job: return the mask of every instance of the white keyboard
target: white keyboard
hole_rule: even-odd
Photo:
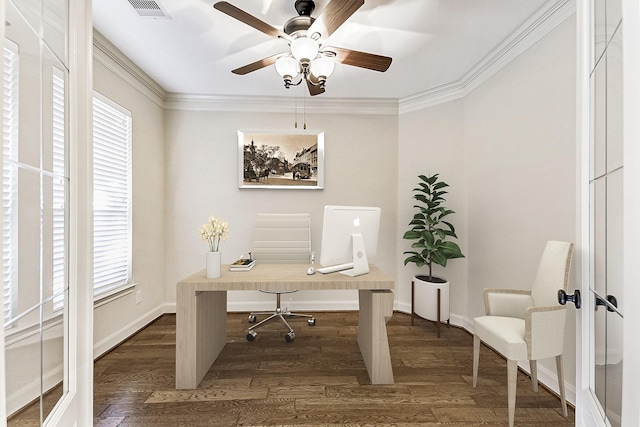
[[[355,266],[354,265],[351,261],[351,263],[340,264],[331,266],[323,267],[316,269],[316,271],[323,274],[327,274],[341,271],[351,269]]]

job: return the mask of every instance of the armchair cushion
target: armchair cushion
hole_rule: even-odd
[[[513,360],[527,360],[527,345],[525,341],[525,320],[519,318],[496,316],[482,316],[474,319],[474,333],[480,340],[500,353],[507,358]]]
[[[494,316],[513,317],[524,319],[527,308],[533,306],[533,300],[531,296],[531,292],[527,290],[497,289],[484,289],[483,293],[485,306],[485,314]]]

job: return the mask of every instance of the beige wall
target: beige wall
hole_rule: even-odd
[[[486,287],[530,288],[546,240],[563,240],[576,242],[576,214],[575,55],[575,23],[571,18],[467,96],[461,99],[400,116],[398,216],[398,265],[396,301],[401,306],[411,299],[407,286],[417,269],[413,265],[402,267],[400,253],[410,246],[401,237],[412,215],[411,191],[419,174],[439,173],[450,186],[447,205],[458,213],[450,218],[456,227],[461,247],[466,256],[465,260],[451,260],[446,270],[438,268],[438,274],[450,280],[452,322],[472,330],[473,317],[484,314],[482,291]],[[566,330],[565,371],[570,395],[575,393],[575,311],[570,307]],[[554,377],[555,364],[545,360],[540,367]],[[573,276],[570,289],[576,287]]]
[[[131,112],[132,118],[132,216],[133,225],[132,280],[136,284],[134,292],[96,308],[94,312],[94,344],[98,355],[128,336],[137,328],[141,327],[162,313],[165,296],[163,283],[164,273],[164,222],[165,200],[163,108],[152,100],[138,87],[129,83],[113,70],[118,68],[107,67],[100,61],[94,60],[94,89]],[[141,291],[142,301],[136,305],[135,298],[137,291]]]
[[[465,137],[468,149],[468,168],[469,274],[467,319],[483,314],[481,290],[488,287],[530,288],[540,256],[547,240],[563,240],[577,243],[576,230],[576,147],[575,92],[576,88],[575,23],[570,19],[465,99]],[[568,311],[565,347],[566,378],[569,385],[575,385],[575,310],[570,307]],[[555,372],[553,360],[541,363],[541,368]],[[569,288],[576,288],[574,272]]]
[[[456,227],[457,241],[464,255],[468,256],[467,244],[468,240],[467,221],[467,176],[464,114],[464,103],[461,99],[422,110],[405,114],[400,117],[399,147],[399,185],[397,194],[398,220],[396,236],[398,273],[396,277],[396,306],[406,312],[410,312],[411,293],[410,286],[412,277],[417,274],[427,274],[427,266],[420,269],[413,264],[403,265],[404,257],[403,252],[409,250],[412,242],[402,239],[402,235],[409,229],[408,225],[416,211],[413,207],[415,203],[412,190],[417,186],[419,175],[423,174],[428,176],[438,173],[443,181],[449,184],[446,207],[456,212],[446,219]],[[468,258],[449,260],[446,270],[439,266],[434,266],[434,275],[445,278],[450,282],[450,307],[453,323],[462,324],[466,313],[466,295]]]
[[[237,130],[295,131],[293,113],[246,113],[203,111],[167,110],[165,114],[166,144],[166,260],[165,280],[167,301],[175,304],[175,282],[205,267],[206,244],[199,239],[198,229],[212,213],[228,221],[230,226],[229,239],[221,244],[222,263],[229,263],[251,250],[255,213],[260,212],[310,212],[312,219],[312,247],[319,259],[323,209],[326,204],[381,206],[382,220],[376,261],[390,276],[395,274],[395,244],[398,120],[397,115],[319,114],[307,112],[306,119],[309,131],[323,131],[325,135],[325,190],[290,190],[238,189]],[[350,309],[357,308],[357,294],[353,292],[301,292],[292,299],[290,308]],[[272,297],[246,292],[238,295],[229,293],[230,310],[251,310],[261,305],[266,309],[274,304]]]

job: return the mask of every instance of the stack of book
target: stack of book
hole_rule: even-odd
[[[255,259],[245,258],[241,258],[233,263],[229,266],[230,271],[247,271],[252,269],[256,262],[256,260]]]

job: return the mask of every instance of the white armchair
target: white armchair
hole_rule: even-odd
[[[559,305],[557,301],[557,293],[559,289],[567,290],[573,247],[573,243],[549,241],[544,250],[531,291],[500,289],[484,289],[485,316],[474,318],[473,383],[474,388],[477,383],[480,342],[492,348],[507,359],[508,405],[509,426],[513,427],[515,415],[517,364],[519,360],[529,360],[533,390],[538,391],[536,360],[552,357],[556,357],[557,374],[563,414],[567,416],[562,363],[566,311],[566,307]]]

